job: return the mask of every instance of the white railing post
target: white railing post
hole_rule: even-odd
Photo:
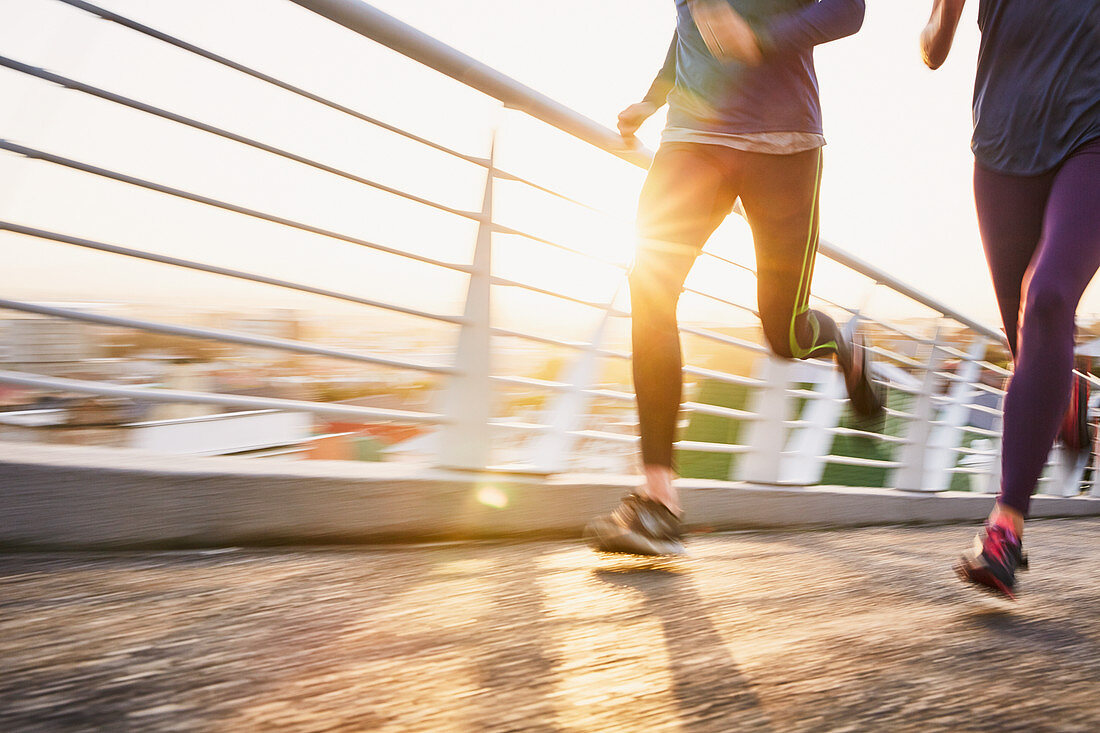
[[[493,224],[494,150],[491,149],[475,248],[459,338],[455,358],[456,374],[449,378],[443,397],[441,413],[448,419],[441,432],[441,442],[436,462],[439,466],[469,470],[484,469],[489,463],[491,448],[489,428],[492,395],[490,378],[492,233]]]
[[[984,477],[984,482],[978,485],[977,491],[985,493],[999,493],[1001,481],[1001,451],[1002,439],[1000,434],[1003,426],[1003,420],[999,415],[994,421],[992,429],[999,434],[990,440],[991,447],[990,452],[989,471]],[[1003,395],[1001,401],[1001,409],[1003,409]]]
[[[976,394],[974,384],[980,381],[981,373],[980,361],[984,356],[987,344],[985,337],[975,334],[966,358],[956,371],[956,379],[951,382],[947,394],[947,402],[938,412],[938,417],[927,438],[927,445],[924,452],[924,470],[923,489],[930,491],[943,491],[949,488],[954,475],[952,471],[958,461],[957,449],[962,443],[963,430],[971,415],[970,405]]]
[[[569,455],[577,439],[571,433],[581,428],[591,397],[587,390],[595,383],[599,364],[598,351],[602,344],[616,297],[611,299],[611,304],[601,318],[588,345],[577,357],[565,381],[570,386],[555,399],[553,404],[546,412],[547,417],[544,422],[549,428],[534,440],[530,453],[530,464],[532,471],[540,473],[560,473],[566,469]]]
[[[1052,447],[1052,451],[1048,460],[1053,464],[1051,473],[1052,483],[1052,488],[1049,493],[1065,497],[1078,496],[1082,491],[1085,473],[1092,458],[1093,445],[1085,446],[1080,452],[1073,452],[1057,441]],[[1095,496],[1095,479],[1093,479],[1090,494]],[[1092,398],[1086,406],[1086,410],[1090,412]],[[1078,375],[1074,374],[1074,380],[1078,379]]]
[[[938,384],[936,373],[943,361],[942,351],[940,347],[940,327],[938,326],[930,347],[928,361],[920,392],[916,397],[900,460],[903,466],[894,473],[894,488],[911,491],[924,491],[929,489],[925,486],[925,451],[935,413],[933,398]]]
[[[1088,483],[1088,495],[1092,497],[1100,497],[1100,481],[1097,477],[1097,473],[1100,469],[1100,456],[1098,456],[1098,447],[1100,447],[1100,427],[1092,418],[1100,404],[1100,395],[1094,392],[1089,400],[1089,422],[1098,432],[1094,434],[1089,446],[1089,458],[1092,469]],[[1093,389],[1096,389],[1094,384]]]
[[[792,431],[785,450],[785,459],[782,464],[779,477],[780,482],[793,484],[814,485],[820,483],[826,469],[828,456],[835,438],[834,430],[839,424],[844,411],[846,392],[843,376],[838,369],[804,362],[800,364],[802,375],[795,378],[795,382],[813,382],[816,386],[820,396],[809,400],[803,411],[799,421],[802,425]],[[858,324],[859,316],[854,314],[843,328],[844,336],[850,339]]]
[[[778,483],[781,475],[780,463],[782,459],[787,435],[787,422],[789,404],[787,392],[794,362],[769,355],[758,360],[755,376],[765,382],[756,391],[752,401],[756,419],[750,423],[747,444],[752,449],[746,455],[743,468],[739,471],[741,480],[752,482],[771,484]]]
[[[1050,494],[1066,497],[1076,496],[1080,493],[1085,471],[1088,465],[1090,455],[1089,451],[1072,452],[1059,442],[1054,443],[1050,459],[1052,464]]]

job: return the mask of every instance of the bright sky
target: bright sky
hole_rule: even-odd
[[[970,185],[970,97],[977,42],[973,5],[967,10],[951,60],[934,75],[921,65],[915,41],[929,10],[927,0],[870,0],[862,33],[817,50],[827,140],[821,226],[824,238],[991,325],[996,313],[976,229]],[[486,155],[492,126],[499,125],[498,164],[604,207],[610,218],[584,216],[511,185],[498,189],[498,214],[504,222],[612,259],[628,258],[640,172],[519,115],[284,0],[195,0],[185,3],[101,0],[103,6],[464,152]],[[450,159],[52,0],[0,0],[1,54],[175,111],[461,208],[479,208],[484,175],[477,168]],[[469,261],[474,225],[253,150],[0,68],[0,138],[442,259]],[[460,301],[465,279],[355,247],[0,152],[0,219],[291,279],[403,304],[445,309]],[[643,95],[662,60],[673,26],[672,0],[375,0],[374,5],[610,127],[620,109]],[[235,284],[0,232],[0,295],[29,298],[93,298],[315,307],[317,298],[276,298],[268,287]],[[608,299],[620,281],[610,267],[581,274],[578,262],[514,238],[500,238],[496,251],[499,274],[554,287],[567,279],[584,298]],[[820,266],[814,288],[849,303],[864,297],[829,263]],[[752,291],[731,272],[713,268],[692,276],[719,289],[728,280],[732,299],[752,304]],[[748,241],[743,222],[730,221],[717,248],[744,253]],[[643,141],[655,148],[662,120],[654,119],[643,130]],[[1081,313],[1100,311],[1100,299],[1090,293]]]

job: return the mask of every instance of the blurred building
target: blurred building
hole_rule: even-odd
[[[285,308],[271,308],[255,313],[237,313],[225,315],[219,319],[217,326],[229,331],[271,339],[290,340],[300,340],[302,336],[302,328],[300,315],[296,310]],[[234,348],[239,355],[259,362],[284,362],[288,357],[288,353],[266,348],[241,346]]]
[[[101,356],[101,345],[97,326],[87,323],[31,314],[9,313],[0,323],[0,363],[6,369],[49,375],[59,375],[71,371],[81,363]],[[91,310],[101,307],[78,306],[82,310]]]

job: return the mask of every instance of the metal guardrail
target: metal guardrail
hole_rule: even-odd
[[[0,309],[64,319],[419,372],[442,380],[435,411],[393,410],[328,403],[129,386],[0,370],[0,383],[157,402],[191,402],[229,407],[289,410],[354,420],[439,425],[429,452],[438,465],[480,470],[494,463],[494,435],[518,435],[524,458],[511,467],[553,473],[575,468],[578,445],[630,454],[637,439],[622,415],[631,413],[633,396],[626,384],[600,382],[601,364],[629,359],[629,354],[606,343],[605,325],[629,315],[611,301],[599,302],[494,274],[494,237],[511,236],[614,267],[624,279],[628,264],[604,259],[571,244],[501,224],[494,215],[494,182],[507,181],[573,206],[596,210],[590,203],[497,166],[492,153],[482,156],[460,151],[84,0],[35,0],[62,3],[439,153],[488,171],[481,210],[458,208],[227,129],[2,55],[0,67],[311,168],[317,171],[478,225],[472,262],[450,262],[71,158],[31,145],[0,138],[0,149],[48,164],[163,195],[468,276],[469,282],[463,315],[457,316],[223,266],[53,231],[46,227],[0,220],[0,230],[31,238],[287,290],[422,319],[459,329],[450,366],[211,328],[200,328],[0,298]],[[980,490],[994,490],[1004,369],[986,361],[986,346],[1003,342],[1002,335],[824,240],[819,253],[866,279],[868,291],[882,287],[940,315],[940,329],[930,338],[854,307],[815,297],[898,346],[875,345],[879,377],[891,387],[885,426],[860,426],[846,416],[843,386],[828,361],[793,363],[771,359],[761,344],[698,324],[683,324],[682,335],[750,354],[756,363],[753,374],[734,374],[692,363],[684,367],[691,393],[683,408],[691,422],[677,446],[683,456],[725,456],[718,478],[789,484],[835,483],[844,471],[861,471],[862,483],[916,490],[944,490],[963,481]],[[645,168],[653,156],[644,148],[627,146],[616,133],[359,0],[291,0],[298,5],[499,101],[504,105],[636,166]],[[602,322],[591,339],[573,340],[502,327],[490,319],[493,293],[500,288],[519,289],[539,297],[598,310]],[[493,339],[517,339],[573,353],[565,375],[555,379],[493,373]],[[538,390],[551,396],[537,423],[516,415],[493,415],[493,405],[500,389]],[[1083,468],[1055,459],[1049,480],[1072,491],[1080,484]],[[755,315],[755,308],[693,285],[684,292],[719,306]],[[595,405],[612,405],[622,424],[610,430],[592,410]],[[708,261],[753,274],[751,266],[706,250]],[[705,402],[707,389],[742,398],[739,407]],[[725,435],[706,434],[706,421]],[[980,414],[989,427],[972,424]],[[974,402],[982,394],[993,404]]]

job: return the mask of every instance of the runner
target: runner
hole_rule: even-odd
[[[1100,0],[979,0],[978,17],[981,39],[974,95],[974,189],[980,231],[1006,333],[1014,358],[1014,374],[1004,402],[1001,491],[982,532],[955,567],[961,578],[1012,599],[1016,570],[1028,567],[1021,540],[1031,497],[1071,398],[1076,305],[1100,264]],[[948,55],[965,0],[934,0],[931,17],[920,38],[926,65],[937,69]]]
[[[682,363],[675,308],[684,282],[701,248],[740,198],[753,235],[757,258],[759,311],[766,340],[776,356],[800,359],[836,355],[855,411],[866,418],[882,413],[882,399],[869,374],[869,356],[858,336],[848,342],[833,319],[807,306],[818,239],[818,203],[824,141],[812,47],[857,32],[863,22],[864,0],[676,0],[677,28],[663,67],[644,99],[620,113],[618,128],[627,139],[667,100],[670,106],[667,125],[641,194],[638,213],[639,245],[629,280],[633,315],[633,373],[638,405],[645,484],[610,514],[591,521],[585,534],[593,548],[604,551],[654,555],[683,553],[679,497],[673,483],[673,442],[682,389]]]

